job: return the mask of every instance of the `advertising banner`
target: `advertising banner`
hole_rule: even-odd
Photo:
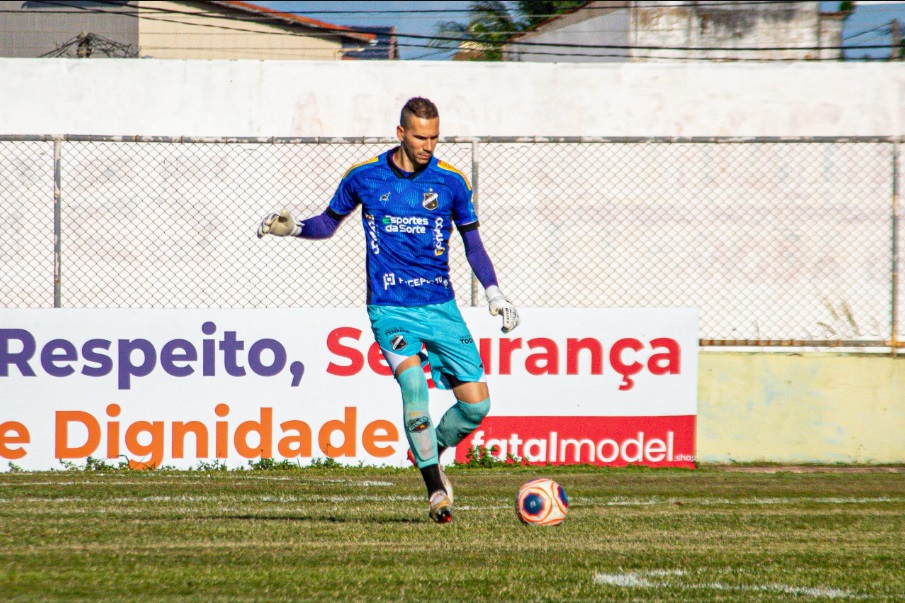
[[[364,309],[0,309],[0,470],[60,468],[60,461],[78,462],[90,457],[112,463],[129,462],[136,467],[191,467],[216,461],[235,468],[266,457],[305,464],[330,457],[341,463],[405,466],[407,443],[402,427],[400,393],[373,338]],[[474,446],[500,457],[552,464],[694,466],[697,399],[697,311],[693,309],[521,309],[522,325],[509,335],[499,332],[499,319],[489,316],[485,308],[464,308],[463,314],[485,363],[492,407],[484,423],[442,461],[463,460]],[[453,392],[435,389],[431,381],[431,413],[435,423],[454,401]]]

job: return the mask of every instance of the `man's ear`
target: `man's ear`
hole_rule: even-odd
[[[405,131],[402,125],[397,125],[397,129],[396,131],[398,140],[401,141],[404,139],[404,135]]]

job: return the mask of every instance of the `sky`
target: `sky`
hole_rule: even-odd
[[[397,34],[403,33],[432,36],[438,24],[447,21],[467,21],[470,0],[456,1],[350,1],[336,2],[303,0],[299,1],[260,1],[251,3],[340,25],[365,26],[397,26]],[[398,38],[400,58],[406,60],[447,60],[452,53],[427,46],[427,40]]]
[[[447,21],[467,21],[470,0],[456,1],[354,1],[332,2],[304,0],[300,1],[261,1],[252,3],[341,25],[366,26],[397,26],[397,34],[434,35],[438,24]],[[894,18],[899,20],[903,38],[905,38],[905,2],[856,1],[856,10],[846,21],[843,28],[843,46],[881,44],[890,42],[890,24]],[[428,47],[427,40],[399,37],[400,58],[404,60],[448,60],[452,53]],[[878,58],[889,56],[889,51],[884,49],[862,50],[855,49],[844,52],[848,59]],[[838,10],[839,1],[820,2],[822,12]],[[511,7],[515,2],[507,2]]]
[[[890,43],[891,37],[889,24],[895,19],[899,21],[903,39],[905,36],[905,2],[864,2],[857,2],[855,11],[845,22],[843,30],[843,46],[856,45],[861,44],[865,45]],[[889,57],[889,50],[879,49],[877,50],[847,50],[845,54],[847,59],[861,59],[867,57]],[[834,2],[821,2],[822,10],[834,10],[838,3]],[[830,8],[823,8],[826,4]]]

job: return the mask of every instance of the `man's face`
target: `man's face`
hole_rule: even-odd
[[[427,119],[412,116],[407,127],[397,126],[397,136],[406,155],[415,167],[422,167],[430,161],[439,138],[439,118]]]

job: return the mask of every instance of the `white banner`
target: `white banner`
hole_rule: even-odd
[[[404,466],[407,445],[401,425],[401,396],[375,343],[364,309],[302,309],[229,310],[47,309],[0,309],[0,471],[12,464],[25,469],[60,468],[60,459],[80,461],[90,456],[113,464],[127,460],[153,466],[191,467],[216,460],[235,468],[261,458],[288,459],[304,464],[329,457],[344,463]],[[691,417],[691,447],[680,460],[693,457],[693,419],[696,414],[697,374],[697,311],[693,309],[521,309],[522,325],[510,335],[500,334],[499,321],[482,308],[462,309],[485,363],[492,405],[488,419],[504,417],[649,417]],[[451,392],[431,389],[431,411],[435,422],[455,400]],[[674,461],[656,445],[654,460]]]

